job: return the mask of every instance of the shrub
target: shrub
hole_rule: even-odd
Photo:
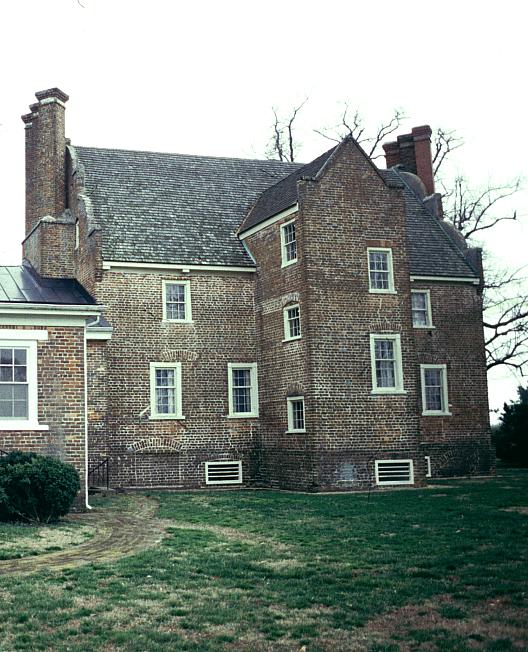
[[[18,451],[14,451],[0,458],[0,520],[21,520],[49,523],[68,513],[80,488],[79,474],[72,466],[52,457]]]
[[[500,418],[500,423],[493,433],[493,442],[496,448],[497,456],[502,460],[516,466],[528,466],[528,388],[518,387],[518,393],[519,397],[518,401],[504,405],[503,412]]]

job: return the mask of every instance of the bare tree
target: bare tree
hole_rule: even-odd
[[[381,145],[389,135],[398,130],[402,122],[406,117],[403,111],[399,109],[395,109],[390,119],[380,124],[372,135],[366,135],[366,129],[363,117],[357,108],[354,110],[353,114],[349,117],[350,106],[346,103],[342,114],[340,123],[330,128],[320,130],[314,129],[315,133],[331,141],[338,143],[346,137],[351,136],[357,143],[361,145],[370,158],[374,160],[384,155],[380,150]]]
[[[299,106],[293,108],[289,116],[286,120],[280,120],[276,109],[272,108],[274,116],[273,131],[273,135],[269,142],[266,154],[269,159],[277,158],[281,161],[295,162],[297,146],[293,135],[294,123],[300,111],[306,103],[308,99],[307,97]]]
[[[433,150],[432,157],[434,178],[438,178],[440,168],[450,153],[464,144],[463,139],[457,135],[455,131],[451,130],[449,131],[439,127],[435,132],[433,139]]]

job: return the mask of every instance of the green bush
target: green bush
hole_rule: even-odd
[[[0,520],[21,520],[46,523],[54,521],[68,513],[80,488],[79,475],[74,467],[55,458],[19,451],[14,451],[0,458]]]
[[[492,434],[493,442],[496,448],[497,456],[503,461],[516,466],[528,467],[528,388],[519,387],[518,392],[519,400],[514,402],[504,405],[503,412],[500,418],[500,423],[498,427],[494,428]]]

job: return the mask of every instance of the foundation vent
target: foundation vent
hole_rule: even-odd
[[[379,485],[389,485],[414,484],[413,461],[409,459],[401,460],[375,460],[375,471],[376,483]]]
[[[205,467],[206,485],[242,484],[242,461],[229,461],[219,462],[206,462]]]

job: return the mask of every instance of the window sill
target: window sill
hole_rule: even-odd
[[[404,390],[395,390],[389,391],[373,390],[369,393],[374,397],[381,396],[406,395],[408,391]]]
[[[294,336],[296,337],[286,338],[281,341],[284,343],[288,342],[295,341],[302,339],[302,336]]]
[[[168,319],[164,319],[163,318],[162,323],[177,324],[190,324],[194,323],[194,320],[186,320]]]
[[[0,431],[49,431],[49,426],[40,424],[36,422],[24,421],[0,421]]]
[[[231,419],[239,419],[254,418],[258,418],[259,414],[257,413],[244,413],[242,414],[228,414],[227,413],[226,418]]]
[[[436,328],[435,326],[431,325],[413,325],[413,328],[417,329],[426,330],[432,330]]]
[[[426,417],[431,416],[436,417],[441,416],[452,416],[452,413],[450,412],[429,411],[423,411],[421,415]]]
[[[301,434],[306,433],[306,430],[304,429],[300,430],[288,430],[284,433],[287,434]]]
[[[170,414],[171,415],[153,415],[149,416],[149,420],[185,420],[185,416],[178,415],[174,415]]]
[[[281,265],[281,268],[284,268],[296,263],[297,263],[298,259],[297,258],[286,262],[283,261]]]
[[[389,290],[375,289],[369,288],[369,293],[372,294],[383,294],[396,295],[398,291],[394,290]]]

